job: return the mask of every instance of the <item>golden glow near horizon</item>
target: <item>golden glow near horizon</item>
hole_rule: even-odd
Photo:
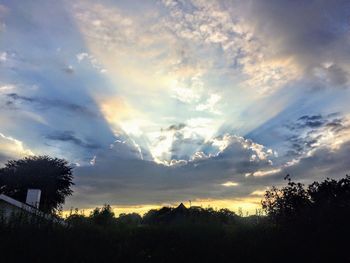
[[[205,208],[211,208],[217,210],[224,208],[226,208],[238,214],[238,213],[242,212],[243,216],[251,215],[255,215],[257,210],[261,209],[261,199],[259,196],[265,192],[255,192],[252,197],[245,198],[229,199],[221,199],[223,200],[211,199],[186,200],[182,201],[182,202],[187,208],[191,206],[195,206]],[[164,206],[169,207],[177,207],[181,202],[177,202],[179,203],[159,204],[135,205],[126,206],[128,205],[111,205],[112,209],[116,216],[125,213],[137,213],[143,215],[152,209],[159,209]],[[77,213],[87,216],[96,208],[84,208],[86,209],[73,210],[64,210],[62,214],[63,217],[67,217],[71,214]]]

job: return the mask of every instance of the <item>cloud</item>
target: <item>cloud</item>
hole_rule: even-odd
[[[129,146],[120,142],[115,144],[114,148],[96,155],[94,166],[76,167],[76,174],[77,186],[75,195],[69,204],[75,206],[90,202],[91,205],[107,201],[112,204],[130,205],[135,204],[160,204],[166,202],[177,202],[181,200],[194,200],[202,198],[214,198],[223,199],[247,196],[258,186],[270,183],[269,177],[246,177],[245,173],[252,173],[257,170],[267,170],[273,167],[268,159],[273,157],[267,149],[257,147],[254,143],[246,139],[233,136],[227,136],[216,140],[226,140],[226,148],[221,144],[222,148],[214,154],[188,161],[184,160],[171,160],[170,166],[142,160],[131,155],[127,159],[124,154],[120,156],[113,151],[121,146],[126,147],[122,150],[126,152]],[[228,182],[232,182],[226,186],[240,185],[230,192],[230,187],[221,187]],[[254,160],[250,159],[253,154],[257,156]],[[90,199],[84,201],[82,197]]]
[[[5,62],[7,61],[7,52],[1,52],[0,55],[0,62],[4,63]]]
[[[214,60],[213,63],[226,66],[226,70],[234,73],[238,71],[247,76],[246,81],[241,82],[242,87],[248,87],[252,89],[257,90],[259,94],[268,94],[279,89],[285,84],[297,77],[298,71],[291,59],[287,57],[283,58],[275,58],[271,57],[271,50],[267,47],[267,43],[266,39],[260,37],[258,33],[254,31],[254,26],[248,23],[250,17],[245,17],[241,15],[245,7],[241,2],[215,1],[190,1],[186,3],[175,1],[162,1],[169,11],[169,16],[163,19],[163,24],[180,38],[193,43],[198,43],[201,48],[206,47],[220,47],[223,55],[216,54],[216,59],[221,60],[221,62]]]
[[[0,164],[2,164],[11,159],[15,159],[22,158],[26,156],[34,155],[34,153],[30,150],[25,147],[22,141],[20,141],[9,136],[5,136],[4,134],[0,133]]]
[[[83,53],[78,53],[76,56],[77,60],[79,61],[77,62],[82,62],[84,59],[89,57],[89,54],[85,52],[81,52]]]
[[[295,180],[301,181],[305,183],[310,183],[310,182],[323,180],[328,177],[333,178],[339,178],[343,177],[348,174],[350,169],[350,165],[348,161],[348,157],[350,152],[350,145],[349,141],[342,143],[336,150],[329,147],[320,147],[314,150],[311,155],[304,156],[297,161],[290,165],[285,166],[280,172],[275,174],[273,177],[280,177],[284,175],[290,174],[292,179]]]
[[[279,172],[281,172],[281,169],[279,168],[275,169],[269,170],[262,170],[264,171],[259,170],[252,173],[251,174],[247,173],[246,176],[266,176],[278,173]]]
[[[334,113],[324,116],[319,114],[317,115],[305,115],[301,117],[295,122],[290,123],[286,126],[292,133],[288,140],[290,144],[290,150],[288,154],[291,156],[300,156],[310,154],[314,150],[318,148],[327,146],[333,149],[339,147],[339,145],[350,139],[350,129],[348,117],[341,117],[338,113]]]
[[[260,197],[267,186],[285,184],[283,179],[286,174],[290,174],[294,180],[300,180],[305,183],[309,183],[315,180],[321,180],[328,176],[338,178],[347,173],[350,167],[347,161],[350,151],[349,141],[344,141],[336,148],[332,148],[330,143],[322,144],[315,148],[309,154],[299,155],[297,160],[292,160],[281,166],[276,166],[271,163],[276,157],[273,151],[244,138],[230,135],[226,135],[208,143],[212,150],[207,149],[207,153],[199,152],[195,153],[193,158],[189,161],[180,160],[178,164],[175,160],[171,166],[166,166],[134,159],[130,159],[120,162],[119,159],[109,158],[110,154],[106,154],[99,165],[92,170],[86,167],[81,167],[77,171],[80,188],[76,190],[77,194],[70,204],[79,205],[83,204],[84,196],[89,196],[91,204],[98,204],[106,200],[115,205],[148,204],[161,204],[165,202],[178,202],[186,200],[201,200],[205,199],[218,200],[234,200],[238,198],[243,199],[253,195]],[[310,115],[302,120],[313,119],[319,119]],[[99,174],[99,180],[98,185],[94,179]],[[342,129],[336,137],[344,135]],[[332,120],[325,123],[324,127],[333,122]]]
[[[349,11],[350,5],[348,1],[339,1],[335,4],[328,1],[311,1],[301,4],[297,1],[265,1],[255,0],[245,7],[247,17],[249,22],[253,27],[256,34],[267,41],[268,45],[273,49],[276,57],[290,57],[296,62],[305,79],[321,80],[331,87],[343,87],[347,85],[348,81],[349,67],[348,68],[349,59],[346,55],[349,51],[347,26],[349,21]]]
[[[215,108],[216,104],[221,100],[221,96],[220,96],[216,94],[211,94],[210,96],[205,103],[201,104],[199,104],[196,108],[196,110],[201,111],[208,110],[210,112],[217,114],[221,114],[221,112],[216,109]]]
[[[13,85],[4,85],[0,87],[0,93],[3,94],[7,92],[15,89],[16,87]]]
[[[89,161],[90,165],[95,165],[96,163],[96,158],[97,158],[95,154],[92,159]]]
[[[86,142],[76,137],[73,131],[58,131],[56,132],[55,132],[46,136],[47,139],[55,141],[68,142],[72,143],[83,148],[96,149],[100,148],[100,146],[94,143]]]
[[[41,108],[58,108],[66,110],[74,113],[79,114],[85,115],[91,117],[96,117],[97,115],[87,107],[79,105],[80,104],[70,103],[70,102],[57,99],[51,99],[39,97],[33,97],[23,96],[16,93],[10,93],[6,95],[10,100],[11,103],[22,102],[26,103],[35,104],[39,106]]]
[[[228,181],[222,184],[220,185],[227,187],[238,186],[238,183],[230,181]]]
[[[186,124],[182,123],[178,123],[180,124],[175,125],[177,124],[170,125],[166,130],[169,131],[177,131],[182,129],[186,127]]]
[[[123,159],[121,160],[127,159],[144,160],[148,160],[150,159],[149,155],[150,155],[147,149],[141,148],[132,138],[125,136],[120,136],[115,142],[111,144],[109,148],[111,156],[110,156],[106,158],[110,158]],[[105,158],[105,151],[104,153],[102,149],[102,154]]]
[[[155,161],[188,160],[190,156],[199,150],[196,142],[189,143],[190,138],[198,137],[206,141],[219,134],[220,127],[226,120],[237,126],[243,125],[246,117],[239,113],[260,105],[261,98],[280,89],[291,80],[295,79],[296,71],[294,63],[290,58],[269,58],[269,49],[263,40],[253,34],[254,29],[239,13],[226,7],[226,3],[204,1],[190,1],[186,3],[175,1],[163,1],[162,5],[145,4],[145,12],[142,17],[135,12],[125,12],[131,7],[88,1],[80,1],[72,5],[71,14],[75,19],[88,48],[89,52],[75,53],[79,64],[94,58],[108,71],[106,75],[116,86],[105,94],[95,94],[94,98],[98,103],[105,118],[117,134],[121,129],[130,136],[140,147],[149,148]],[[175,120],[165,121],[165,117],[175,118],[176,122],[186,124],[183,143],[172,134],[162,134],[159,130],[173,124]],[[263,114],[259,110],[259,121],[262,122],[278,112],[282,106],[276,106],[273,111],[264,110]],[[258,122],[250,121],[251,125],[258,125]]]
[[[70,65],[66,67],[62,70],[66,73],[68,74],[72,74],[76,71],[74,70],[72,65]]]
[[[349,153],[350,145],[350,129],[348,116],[340,113],[332,113],[330,114],[324,114],[304,115],[298,118],[295,122],[291,122],[287,125],[288,129],[292,136],[287,137],[287,147],[286,154],[279,157],[279,163],[272,169],[258,169],[252,173],[247,173],[246,176],[261,176],[269,178],[273,182],[285,175],[290,174],[294,180],[301,180],[307,184],[313,181],[322,180],[327,177],[338,178],[347,174],[350,167],[346,159]]]
[[[350,136],[349,121],[349,49],[349,2],[340,0],[335,4],[328,1],[310,1],[306,3],[285,0],[217,1],[196,0],[182,1],[169,0],[159,1],[106,1],[78,0],[55,4],[43,1],[28,1],[22,6],[12,1],[0,6],[0,28],[4,40],[0,44],[0,99],[2,132],[21,139],[23,149],[63,157],[81,165],[76,168],[77,189],[72,203],[88,206],[109,201],[122,205],[169,202],[192,199],[201,200],[227,200],[258,199],[259,193],[269,185],[281,183],[287,171],[308,181],[332,171],[342,173],[348,167],[345,157]],[[15,145],[6,135],[3,141]],[[329,169],[320,162],[329,163]]]
[[[95,57],[85,52],[80,53],[76,54],[76,57],[79,63],[81,63],[85,61],[83,60],[88,60],[92,67],[98,70],[102,73],[106,73],[106,68],[105,70]]]
[[[298,123],[296,128],[307,128],[305,127],[313,128],[317,128],[323,126],[325,121],[321,115],[311,115],[313,116],[304,115],[297,120],[301,122],[302,123]]]

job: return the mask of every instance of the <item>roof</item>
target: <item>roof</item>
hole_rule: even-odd
[[[31,206],[14,199],[6,195],[2,194],[0,194],[0,200],[2,200],[9,204],[10,204],[21,209],[26,211],[30,213],[36,214],[40,213],[44,214],[37,209]]]
[[[179,203],[181,204],[176,208],[175,207],[175,211],[186,211],[187,209],[183,203]]]
[[[0,202],[1,200],[22,210],[37,216],[47,219],[47,220],[51,220],[57,223],[64,225],[66,224],[63,220],[52,215],[44,213],[36,208],[24,203],[23,203],[8,196],[3,194],[0,194]]]

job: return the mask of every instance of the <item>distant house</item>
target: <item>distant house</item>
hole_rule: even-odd
[[[180,211],[180,213],[185,212],[188,210],[184,204],[183,203],[179,203],[181,204],[172,211],[177,212],[179,213]]]

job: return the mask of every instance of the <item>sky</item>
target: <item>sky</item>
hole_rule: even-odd
[[[306,184],[326,177],[337,178],[343,177],[350,171],[350,90],[350,1],[296,0],[224,0],[220,1],[186,0],[123,1],[119,0],[36,0],[30,1],[0,0],[0,166],[8,160],[34,155],[48,155],[66,159],[74,167],[74,195],[66,200],[65,209],[72,207],[88,209],[108,203],[120,211],[143,211],[150,208],[181,203],[215,207],[241,208],[251,211],[258,207],[264,192],[269,186],[285,184],[284,177],[289,173],[292,179]]]

